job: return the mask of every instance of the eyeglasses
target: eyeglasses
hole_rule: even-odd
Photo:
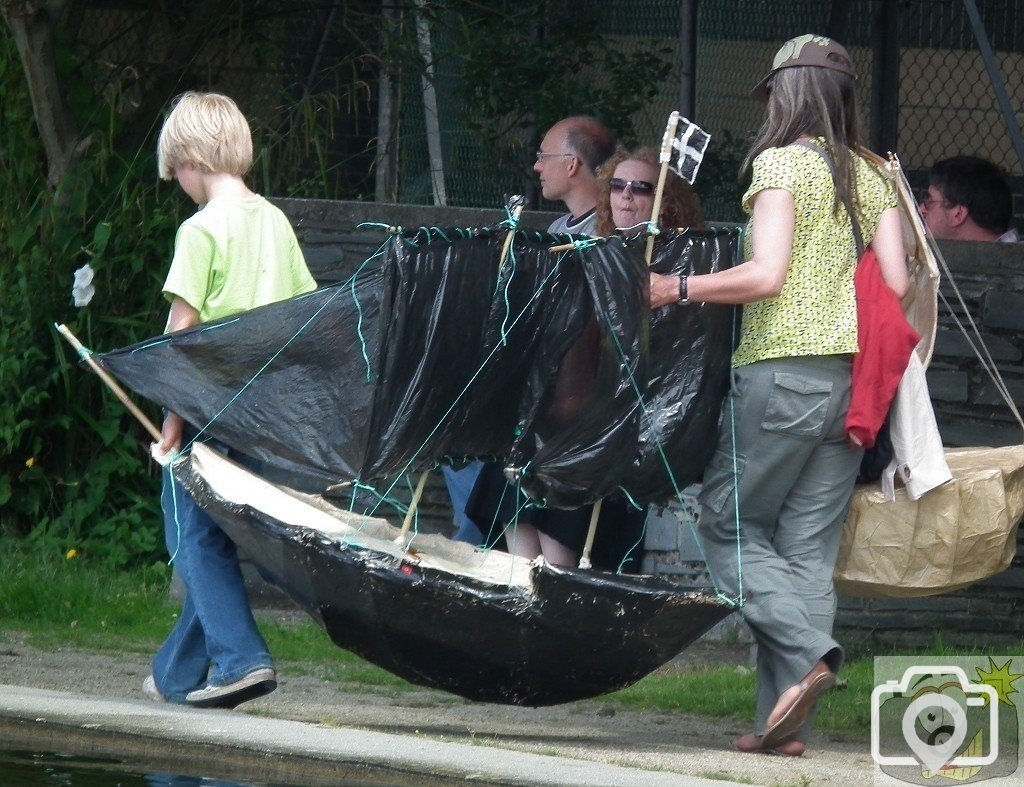
[[[655,187],[652,183],[641,180],[631,180],[627,181],[620,178],[612,178],[609,182],[610,191],[617,193],[629,188],[632,193],[640,195],[648,195],[654,193]]]
[[[575,154],[566,152],[567,153],[551,153],[547,152],[537,151],[536,154],[536,160],[540,161],[545,158],[552,157],[568,157],[575,156]]]
[[[930,210],[936,206],[940,206],[947,209],[954,207],[953,204],[942,198],[930,198],[920,202],[920,207],[926,210]]]

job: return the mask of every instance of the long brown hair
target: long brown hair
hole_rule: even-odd
[[[705,221],[698,196],[689,183],[670,171],[667,176],[663,192],[659,221],[662,228],[702,227]],[[646,147],[631,151],[621,148],[597,170],[598,196],[595,231],[598,236],[612,235],[616,229],[612,218],[610,202],[610,181],[620,163],[631,160],[649,164],[660,170],[658,151],[652,147]]]
[[[862,136],[857,109],[854,77],[833,69],[813,66],[781,68],[771,78],[765,119],[741,168],[741,181],[749,182],[754,158],[766,149],[785,146],[797,141],[800,137],[824,137],[834,165],[835,200],[833,210],[838,216],[840,204],[857,204],[856,168],[851,154],[858,154]]]

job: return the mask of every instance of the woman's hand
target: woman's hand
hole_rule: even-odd
[[[669,304],[678,302],[679,296],[680,277],[676,275],[650,273],[650,308],[653,310]]]

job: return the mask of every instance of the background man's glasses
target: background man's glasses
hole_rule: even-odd
[[[576,155],[572,153],[555,153],[536,151],[536,160],[540,161],[545,158],[550,157],[570,157]]]
[[[609,182],[610,190],[617,193],[629,188],[632,193],[646,195],[651,194],[655,191],[655,186],[649,182],[641,180],[633,180],[627,181],[620,178],[612,178]]]

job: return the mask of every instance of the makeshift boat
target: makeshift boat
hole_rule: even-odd
[[[690,591],[651,577],[559,568],[420,534],[411,539],[380,519],[355,513],[360,489],[387,499],[396,480],[454,457],[504,456],[510,477],[540,505],[576,507],[626,489],[638,502],[671,498],[675,490],[698,479],[714,442],[719,405],[728,383],[734,309],[704,304],[650,319],[642,244],[613,239],[553,255],[548,248],[562,238],[518,231],[503,259],[504,237],[492,231],[427,230],[392,233],[373,263],[342,285],[98,356],[99,363],[137,392],[203,427],[202,433],[247,454],[293,487],[271,484],[196,442],[173,466],[174,474],[266,575],[321,623],[336,643],[413,682],[484,701],[539,705],[570,701],[621,688],[660,667],[734,609],[710,588]],[[733,264],[739,234],[731,229],[667,235],[656,247],[655,269],[709,272]]]
[[[266,575],[322,625],[335,643],[415,684],[442,689],[473,700],[532,706],[550,705],[590,697],[625,687],[669,661],[733,610],[726,602],[705,591],[686,591],[656,578],[554,567],[541,561],[527,561],[497,550],[482,550],[435,535],[418,536],[407,550],[397,528],[380,519],[364,517],[330,505],[318,496],[305,495],[268,483],[199,443],[174,471],[195,498]]]
[[[287,487],[261,479],[198,444],[173,466],[176,476],[268,575],[323,625],[336,643],[413,682],[479,700],[534,705],[563,702],[621,688],[666,662],[735,608],[709,588],[688,592],[654,578],[550,567],[428,536],[409,538],[378,518],[355,513],[361,489],[386,500],[400,478],[460,457],[504,457],[508,476],[537,505],[571,508],[622,492],[641,503],[669,500],[698,479],[714,446],[719,406],[727,386],[736,311],[707,303],[650,314],[645,304],[648,269],[637,245],[614,239],[577,244],[561,255],[548,251],[555,239],[542,233],[515,232],[505,255],[506,238],[494,230],[423,230],[393,231],[377,256],[346,284],[96,357],[128,386],[266,465]],[[985,494],[1008,502],[992,538],[956,538],[988,515],[962,505],[976,491],[957,468],[945,508],[928,508],[938,492],[895,503],[876,486],[857,490],[835,575],[841,592],[896,596],[944,592],[1004,568],[1024,502],[1021,452],[979,452],[977,465],[993,469],[1008,455],[1012,465]],[[938,275],[934,248],[920,226],[908,187],[897,170],[914,286],[904,305],[923,339],[917,354],[927,363],[934,338]],[[664,236],[656,246],[653,270],[702,273],[729,267],[737,257],[737,233],[717,230]],[[977,545],[984,540],[1000,558],[982,569],[935,578],[935,542]],[[883,572],[877,544],[897,559]],[[967,550],[950,559],[981,565]]]

